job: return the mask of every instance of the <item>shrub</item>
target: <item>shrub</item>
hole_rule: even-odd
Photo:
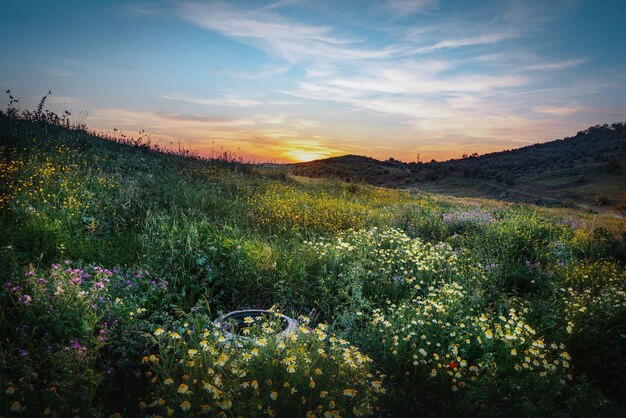
[[[38,272],[32,269],[24,276],[5,284],[0,299],[2,314],[0,321],[1,334],[8,337],[0,340],[0,390],[8,395],[0,397],[0,411],[17,408],[29,415],[40,415],[46,412],[63,416],[78,414],[86,416],[101,414],[108,407],[102,403],[105,397],[118,395],[114,389],[121,381],[125,388],[136,387],[129,382],[138,382],[142,379],[132,372],[139,369],[131,367],[146,347],[146,341],[140,337],[140,330],[145,327],[146,306],[156,299],[162,299],[165,290],[143,272],[128,274],[95,266],[74,266],[68,261],[62,265],[56,264],[47,272]],[[128,291],[132,288],[136,292],[129,298]],[[104,393],[100,392],[101,387],[110,388]],[[117,407],[122,403],[120,399],[116,399]]]
[[[382,386],[382,377],[371,369],[371,359],[344,340],[328,335],[327,327],[323,323],[312,329],[304,325],[284,338],[276,337],[280,324],[269,319],[245,328],[244,338],[238,337],[231,339],[218,324],[207,324],[201,317],[197,323],[189,322],[174,330],[159,328],[154,332],[159,345],[158,353],[144,357],[143,362],[149,365],[154,399],[150,401],[151,409],[164,415],[184,415],[193,413],[235,416],[360,416],[374,414],[378,397],[386,391]]]
[[[308,257],[316,261],[314,276],[318,278],[318,295],[316,299],[320,310],[328,315],[347,315],[340,319],[344,326],[351,326],[350,322],[355,320],[354,314],[360,310],[368,310],[375,306],[379,306],[389,299],[396,300],[402,299],[426,292],[429,286],[451,279],[458,271],[456,255],[448,244],[442,243],[437,244],[423,243],[419,238],[411,238],[401,231],[394,229],[383,229],[373,228],[368,230],[349,230],[332,238],[307,242],[308,247]]]
[[[559,398],[572,378],[570,367],[571,358],[564,345],[545,340],[525,319],[529,309],[521,305],[500,312],[473,310],[471,296],[462,286],[452,283],[432,290],[427,296],[375,310],[369,325],[362,337],[385,373],[400,380],[393,385],[398,391],[395,395],[410,411],[407,416],[434,416],[450,414],[457,416],[480,414],[496,416],[507,411],[514,411],[525,408],[521,416],[536,414],[544,416],[551,413],[551,408],[559,404]]]

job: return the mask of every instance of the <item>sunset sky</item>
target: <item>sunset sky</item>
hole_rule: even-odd
[[[228,149],[249,160],[285,162],[308,160],[349,153],[408,161],[454,158],[466,153],[502,150],[568,136],[591,125],[626,121],[626,1],[474,0],[301,1],[297,0],[261,1],[54,1],[4,0],[0,12],[0,87],[20,99],[20,108],[35,108],[40,97],[52,89],[48,107],[59,112],[66,108],[92,128],[103,131],[115,128],[134,134],[143,129],[163,146],[178,148],[178,142],[204,156],[213,150]],[[2,93],[0,105],[6,108],[8,96]]]

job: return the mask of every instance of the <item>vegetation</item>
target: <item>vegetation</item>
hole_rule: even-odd
[[[489,197],[513,201],[566,206],[576,202],[589,205],[609,206],[623,210],[626,206],[626,123],[617,123],[610,125],[594,126],[578,133],[573,137],[529,146],[510,151],[497,152],[480,156],[476,154],[466,155],[459,159],[442,162],[433,161],[429,163],[415,162],[405,163],[391,158],[386,161],[379,161],[371,158],[351,155],[293,165],[291,171],[295,174],[313,177],[336,178],[346,181],[360,182],[389,187],[408,187],[460,196]]]
[[[469,200],[296,176],[287,170],[157,152],[138,139],[107,140],[40,109],[33,113],[17,112],[12,104],[0,117],[0,275],[0,416],[294,416],[503,416],[610,416],[624,411],[626,376],[626,247],[624,222],[571,209],[555,210],[491,200]],[[241,337],[229,338],[221,325],[213,322],[223,312],[248,307],[278,310],[301,321],[298,331],[281,338],[273,321],[251,322]]]

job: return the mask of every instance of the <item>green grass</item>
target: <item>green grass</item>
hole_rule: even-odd
[[[0,119],[0,273],[3,278],[0,300],[0,416],[39,415],[48,410],[61,416],[149,415],[202,413],[251,416],[286,415],[289,410],[322,417],[326,413],[410,416],[601,416],[624,410],[626,375],[626,292],[624,222],[611,216],[564,208],[552,209],[485,199],[466,199],[294,176],[283,168],[268,168],[220,160],[204,161],[103,139],[83,131],[29,117],[1,114]],[[224,344],[210,322],[223,312],[248,307],[275,308],[311,324],[284,346],[259,327],[256,337],[236,348]]]

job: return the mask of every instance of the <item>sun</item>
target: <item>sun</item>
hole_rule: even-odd
[[[286,156],[298,162],[306,162],[319,159],[324,158],[329,155],[329,152],[325,150],[312,150],[295,149],[285,152]]]

